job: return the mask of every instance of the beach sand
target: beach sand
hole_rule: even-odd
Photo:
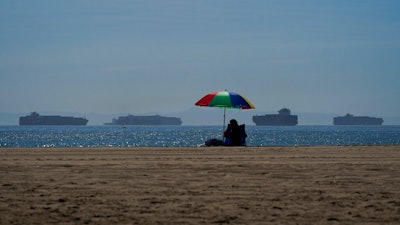
[[[313,146],[311,147],[234,147],[136,148],[0,148],[0,224],[265,224],[400,224],[400,146]]]

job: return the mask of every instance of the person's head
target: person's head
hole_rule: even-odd
[[[230,122],[231,126],[238,126],[238,123],[235,119],[231,119]]]

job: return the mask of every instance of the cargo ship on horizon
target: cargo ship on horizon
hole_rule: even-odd
[[[65,116],[60,116],[56,115],[52,116],[44,116],[40,115],[36,112],[32,112],[31,114],[27,116],[23,116],[19,118],[19,125],[66,125],[85,126],[88,122],[89,121],[85,118],[81,118]]]
[[[129,115],[127,116],[121,116],[117,118],[113,118],[112,122],[110,123],[106,123],[103,125],[120,125],[124,126],[129,125],[180,125],[182,124],[182,120],[180,118],[176,117],[167,117],[158,115],[142,116]]]
[[[383,119],[381,118],[365,116],[355,116],[349,113],[344,116],[340,116],[336,117],[333,118],[333,124],[336,125],[382,125],[383,121]]]
[[[273,114],[257,115],[252,118],[254,123],[258,126],[294,126],[298,124],[298,116],[296,115],[291,115],[290,109],[286,108],[283,108],[277,112],[279,112],[279,114]]]

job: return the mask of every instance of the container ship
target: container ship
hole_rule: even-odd
[[[298,116],[296,115],[291,115],[290,109],[286,108],[283,108],[277,112],[279,112],[279,114],[275,114],[257,115],[252,118],[254,123],[258,126],[293,126],[298,124]]]
[[[347,114],[344,116],[334,117],[333,120],[333,124],[336,125],[382,125],[383,121],[383,120],[384,119],[380,118],[365,116],[355,116],[351,114]]]
[[[121,116],[117,118],[114,118],[111,123],[105,123],[105,125],[123,125],[121,126],[130,125],[180,125],[182,124],[182,120],[180,118],[176,117],[168,117],[157,115],[143,116],[139,116],[129,115],[127,116]]]
[[[85,118],[68,117],[55,115],[56,116],[42,116],[35,112],[32,112],[31,114],[27,116],[23,116],[19,118],[19,125],[83,125],[83,126],[87,124],[88,122],[89,121]]]

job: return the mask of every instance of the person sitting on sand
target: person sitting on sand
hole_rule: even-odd
[[[245,146],[246,144],[245,140],[247,136],[247,135],[245,131],[245,125],[243,124],[239,126],[237,121],[234,119],[232,119],[228,125],[228,126],[224,133],[225,140],[224,141],[224,145],[231,146]]]

